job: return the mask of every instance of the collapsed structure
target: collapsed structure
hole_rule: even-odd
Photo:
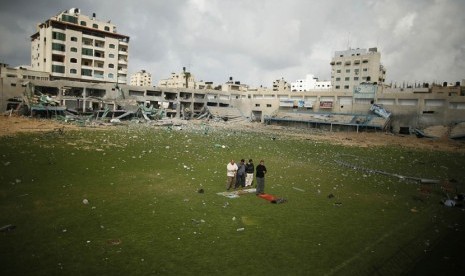
[[[381,56],[377,48],[337,51],[331,61],[331,85],[327,82],[320,88],[314,83],[311,89],[290,89],[290,84],[282,79],[273,83],[273,89],[253,88],[232,79],[221,85],[215,85],[211,82],[197,82],[192,74],[184,68],[181,74],[172,73],[171,79],[161,80],[156,87],[142,84],[127,85],[129,37],[116,32],[116,26],[108,21],[98,21],[94,13],[92,18],[81,14],[80,10],[74,8],[60,13],[38,25],[37,32],[31,36],[32,55],[30,67],[12,68],[5,64],[0,64],[0,111],[41,117],[62,116],[80,116],[116,122],[137,117],[147,121],[160,119],[164,117],[187,119],[215,119],[227,121],[249,120],[269,124],[334,129],[367,130],[391,130],[395,132],[409,132],[435,125],[456,126],[465,120],[465,82],[437,84],[385,85],[386,68],[381,64]],[[455,133],[455,137],[463,137],[460,133]]]

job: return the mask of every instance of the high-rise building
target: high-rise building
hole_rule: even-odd
[[[331,61],[331,80],[332,86],[335,91],[354,91],[358,85],[368,83],[378,85],[384,83],[386,71],[380,61],[381,57],[380,53],[377,50],[377,48],[371,48],[367,49],[351,49],[344,51],[336,51],[334,56]]]
[[[75,79],[87,81],[127,83],[129,36],[118,34],[115,25],[109,21],[100,21],[96,19],[95,12],[92,17],[81,14],[80,9],[73,8],[69,10],[64,11],[37,25],[37,32],[31,36],[31,69],[40,71],[49,72],[53,79]]]
[[[152,86],[152,79],[151,74],[145,71],[146,70],[142,70],[130,76],[130,85],[137,86]]]

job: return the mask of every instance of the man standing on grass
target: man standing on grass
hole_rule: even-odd
[[[249,161],[246,165],[246,181],[245,185],[246,187],[250,186],[251,188],[253,181],[254,172],[255,170],[254,165],[252,159],[249,159]]]
[[[257,195],[262,194],[264,194],[265,182],[265,175],[267,172],[267,170],[265,166],[264,165],[264,160],[260,160],[260,162],[258,166],[256,168],[256,178],[257,182],[256,193]]]
[[[228,162],[227,169],[227,183],[226,187],[229,191],[231,187],[235,186],[236,182],[236,175],[238,168],[237,164],[233,161],[235,160],[231,160],[229,164]]]

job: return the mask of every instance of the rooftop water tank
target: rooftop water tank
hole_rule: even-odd
[[[75,14],[76,15],[80,14],[80,9],[78,8],[71,8],[69,11],[70,14]]]

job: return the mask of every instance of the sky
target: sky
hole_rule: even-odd
[[[335,52],[349,49],[377,47],[381,55],[381,62],[387,69],[386,82],[455,82],[465,79],[465,0],[285,0],[134,0],[130,1],[96,0],[0,0],[0,62],[12,66],[29,65],[31,61],[30,36],[36,32],[36,25],[65,10],[78,7],[82,14],[90,16],[95,12],[97,20],[110,21],[117,26],[117,32],[129,36],[129,75],[143,69],[152,74],[153,86],[161,79],[169,78],[172,72],[179,73],[185,68],[199,81],[212,81],[216,84],[223,84],[231,78],[254,87],[272,87],[273,81],[283,78],[289,82],[305,78],[307,74],[312,74],[322,80],[330,80],[331,74],[330,62]]]

